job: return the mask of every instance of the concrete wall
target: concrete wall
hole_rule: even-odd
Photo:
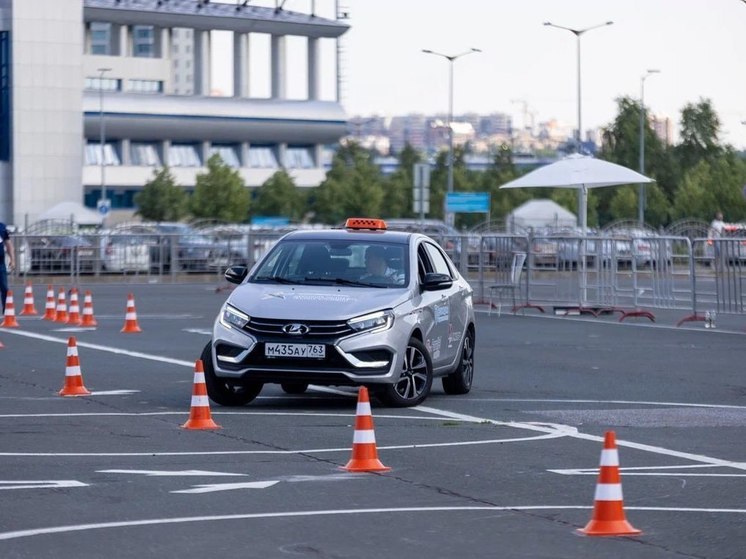
[[[82,197],[82,160],[83,134],[81,114],[82,110],[83,51],[82,0],[12,0],[11,27],[13,35],[13,52],[12,73],[13,83],[12,110],[13,134],[12,157],[12,184],[13,214],[9,220],[18,225],[34,222],[40,213],[62,201],[80,201]]]

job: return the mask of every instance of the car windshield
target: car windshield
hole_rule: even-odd
[[[341,240],[288,240],[279,243],[273,248],[249,279],[250,282],[259,283],[306,284],[325,285],[331,284],[357,287],[398,288],[406,286],[409,282],[407,245],[403,244],[357,240],[353,241]]]

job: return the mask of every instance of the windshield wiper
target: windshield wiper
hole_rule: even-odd
[[[260,276],[253,278],[253,281],[272,281],[277,283],[286,284],[301,284],[302,282],[275,275],[272,276]]]
[[[357,286],[364,287],[386,288],[386,285],[378,284],[355,280],[351,280],[342,278],[310,277],[304,278],[309,281],[317,281],[333,283],[343,285]]]

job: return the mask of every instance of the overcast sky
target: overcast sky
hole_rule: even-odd
[[[711,100],[722,122],[722,140],[742,149],[746,144],[746,62],[746,0],[339,0],[340,11],[348,12],[350,29],[342,38],[343,105],[350,116],[446,112],[448,108],[448,63],[444,58],[422,53],[422,48],[452,55],[477,47],[483,51],[458,59],[454,64],[454,112],[510,113],[518,127],[523,123],[524,103],[537,122],[554,119],[573,127],[577,125],[577,39],[571,32],[542,25],[546,21],[577,30],[612,20],[613,24],[588,31],[580,38],[582,77],[582,120],[584,129],[610,124],[616,113],[616,98],[626,95],[639,99],[641,78],[649,68],[661,71],[645,80],[645,105],[654,113],[671,117],[676,132],[682,106],[706,98]],[[302,88],[306,72],[301,63],[291,74],[289,90]],[[315,0],[317,14],[330,17],[334,16],[334,0]],[[284,9],[308,12],[313,0],[286,0]],[[215,86],[227,89],[225,82],[229,70],[216,65]],[[334,65],[334,48],[331,42],[323,46],[323,62]],[[323,81],[323,97],[333,96],[332,70]],[[252,0],[253,5],[275,6],[274,0]],[[265,59],[261,46],[253,52]]]

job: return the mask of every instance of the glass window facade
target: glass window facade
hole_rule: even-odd
[[[11,51],[10,32],[6,31],[0,31],[0,160],[5,161],[10,160],[11,142]]]
[[[111,39],[112,27],[111,23],[97,22],[90,22],[90,32],[91,42],[90,53],[94,55],[112,55],[112,43]]]
[[[103,89],[103,91],[119,91],[121,88],[121,80],[112,78],[86,77],[85,82],[85,90],[96,90]]]
[[[152,143],[132,142],[130,148],[131,164],[135,166],[158,167],[162,166],[161,159],[159,155],[157,145]]]
[[[102,165],[102,152],[100,142],[90,141],[85,145],[85,165]],[[109,166],[120,166],[121,162],[118,154],[115,145],[108,142],[104,144],[103,155],[103,164]]]
[[[249,150],[247,166],[251,168],[277,168],[279,167],[274,149],[270,146],[255,146],[251,145]]]
[[[136,25],[132,27],[133,50],[133,56],[136,57],[152,58],[156,57],[155,42],[155,31],[153,26]]]
[[[170,167],[200,167],[202,164],[195,145],[187,144],[170,144],[168,152],[168,163]]]
[[[143,93],[147,94],[160,93],[163,91],[163,82],[158,80],[152,80],[134,79],[127,82],[127,91],[137,93]]]
[[[222,161],[227,165],[233,168],[237,168],[241,166],[237,153],[236,146],[228,145],[213,145],[210,149],[210,155],[217,154],[221,157]]]
[[[290,146],[286,149],[285,156],[285,168],[302,169],[315,168],[311,147],[306,147]]]

